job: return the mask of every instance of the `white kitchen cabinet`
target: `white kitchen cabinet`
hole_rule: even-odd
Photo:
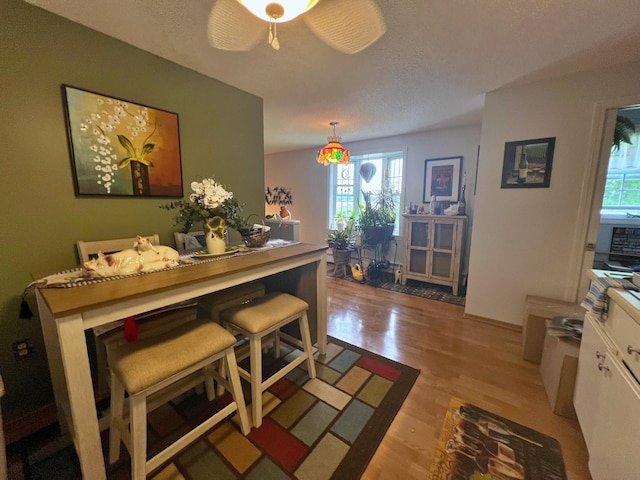
[[[595,422],[590,453],[589,466],[593,479],[626,480],[640,477],[640,456],[638,450],[638,435],[640,431],[640,390],[636,381],[632,378],[624,365],[616,357],[605,360],[605,367],[609,368],[602,371],[600,391],[598,397],[598,413],[595,417]]]
[[[583,333],[580,346],[578,365],[574,396],[574,406],[586,444],[589,450],[592,444],[593,433],[598,407],[598,400],[606,357],[611,351],[607,344],[598,320],[592,314],[588,313],[585,318]]]
[[[451,286],[454,295],[458,295],[463,240],[466,222],[466,216],[425,215],[421,214],[404,214],[404,267],[402,271],[401,282],[406,285],[406,279],[411,279],[425,282]]]
[[[589,453],[589,467],[593,480],[626,480],[640,477],[640,455],[638,449],[638,433],[640,429],[640,384],[637,377],[640,372],[640,301],[629,292],[610,288],[608,292],[609,298],[609,312],[607,318],[603,320],[589,311],[586,316],[580,350],[574,400],[575,409]],[[593,281],[597,277],[599,271],[593,271],[589,273]]]

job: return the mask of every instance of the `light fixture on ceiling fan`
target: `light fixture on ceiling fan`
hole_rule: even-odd
[[[317,152],[316,161],[326,166],[333,164],[348,164],[350,159],[350,154],[349,150],[345,149],[340,143],[342,139],[340,136],[336,136],[336,127],[340,122],[334,121],[329,124],[333,127],[333,135],[328,137],[328,144]]]
[[[269,22],[269,44],[276,50],[280,49],[276,28],[278,22],[282,23],[293,19],[306,12],[317,4],[318,0],[309,0],[306,2],[298,0],[281,0],[277,1],[265,0],[236,0],[257,17]]]
[[[211,45],[218,49],[234,51],[249,51],[257,45],[264,34],[264,23],[258,19],[269,22],[269,44],[278,51],[279,47],[276,32],[276,25],[293,19],[300,16],[309,28],[321,39],[330,46],[344,53],[353,54],[365,49],[385,33],[386,27],[383,16],[375,0],[215,0],[208,21],[208,34]]]

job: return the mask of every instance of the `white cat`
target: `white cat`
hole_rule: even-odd
[[[82,276],[87,278],[104,277],[154,271],[160,270],[179,265],[179,255],[177,251],[172,248],[165,246],[154,246],[144,237],[138,236],[133,248],[124,250],[106,255],[101,252],[98,253],[98,257],[82,264]]]
[[[402,274],[402,270],[399,268],[394,272],[395,279],[394,283],[401,283]]]

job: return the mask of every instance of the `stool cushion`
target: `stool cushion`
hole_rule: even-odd
[[[185,324],[173,330],[154,337],[133,342],[118,346],[111,351],[109,357],[109,364],[111,369],[122,381],[127,391],[131,394],[140,392],[176,374],[197,363],[225,350],[235,344],[236,338],[218,324],[196,320]]]
[[[277,292],[272,292],[247,304],[233,307],[222,312],[221,317],[223,322],[231,323],[252,334],[259,333],[281,322],[285,319],[300,314],[308,309],[309,305],[304,301],[290,294]]]

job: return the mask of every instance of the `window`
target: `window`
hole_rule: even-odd
[[[329,218],[329,228],[334,229],[336,217],[341,214],[348,218],[351,214],[359,212],[359,205],[363,203],[362,191],[369,192],[376,192],[381,190],[384,185],[388,186],[394,193],[396,212],[396,223],[393,235],[398,235],[400,214],[400,203],[402,191],[403,165],[404,152],[397,152],[351,156],[350,164],[344,165],[340,164],[331,166]]]
[[[605,216],[613,216],[640,215],[640,131],[630,135],[632,145],[622,143],[618,151],[612,150],[609,162],[601,213]]]

